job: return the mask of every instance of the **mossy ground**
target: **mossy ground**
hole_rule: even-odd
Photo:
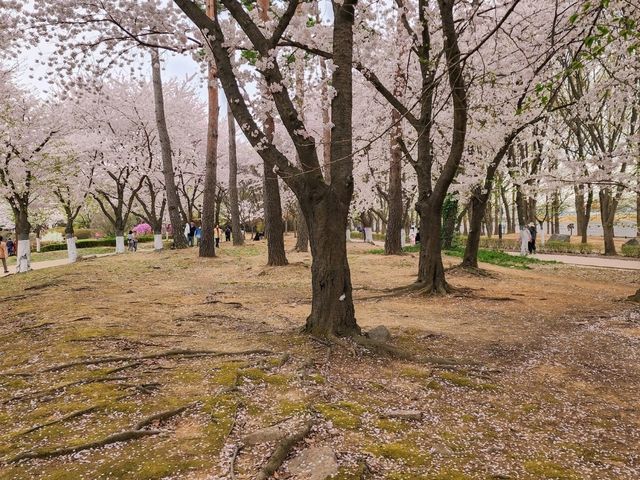
[[[336,479],[461,480],[508,477],[526,479],[640,479],[637,400],[640,396],[638,307],[615,301],[636,291],[640,279],[629,273],[606,273],[554,265],[531,265],[532,270],[515,270],[489,266],[492,276],[479,278],[452,270],[449,280],[461,293],[439,298],[390,295],[387,289],[412,282],[418,257],[369,256],[366,245],[349,246],[358,321],[366,329],[383,323],[392,331],[394,345],[414,355],[411,360],[380,356],[354,343],[329,348],[299,333],[309,309],[309,254],[288,254],[292,265],[279,269],[264,267],[264,243],[253,243],[239,249],[224,245],[217,259],[197,259],[195,251],[127,254],[1,279],[0,343],[0,463],[26,450],[49,450],[83,444],[128,429],[148,416],[186,405],[181,414],[149,426],[160,434],[65,456],[0,465],[0,479],[197,479],[227,477],[233,447],[245,434],[298,417],[315,418],[315,426],[307,442],[333,446],[341,468]],[[237,479],[252,479],[274,445],[243,448],[234,464]],[[177,349],[220,351],[264,350],[272,352],[226,356],[180,355],[137,360],[140,356]],[[415,421],[387,418],[388,409],[420,410],[424,419]],[[112,356],[131,358],[50,370],[64,363]],[[91,407],[91,411],[60,422],[60,418]],[[29,428],[51,423],[27,434]]]

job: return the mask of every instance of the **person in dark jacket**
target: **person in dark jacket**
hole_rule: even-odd
[[[230,226],[228,224],[225,229],[225,241],[227,242],[231,240],[231,235],[232,231]]]
[[[531,240],[528,243],[528,248],[529,254],[532,254],[536,252],[536,241],[537,231],[534,223],[530,223],[528,228],[530,233]]]

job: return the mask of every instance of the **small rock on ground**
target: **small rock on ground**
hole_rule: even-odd
[[[367,332],[370,339],[380,342],[388,342],[392,336],[389,331],[384,325],[380,325]]]
[[[295,480],[325,480],[329,477],[338,473],[338,463],[334,451],[328,446],[310,447],[303,451],[289,462],[288,469]]]

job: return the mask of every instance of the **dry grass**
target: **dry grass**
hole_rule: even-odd
[[[309,254],[289,254],[290,267],[266,268],[264,243],[235,249],[224,244],[219,259],[198,260],[195,250],[110,257],[1,279],[0,368],[0,458],[5,461],[28,450],[42,452],[99,440],[128,429],[147,416],[188,405],[183,413],[151,424],[158,434],[55,458],[0,465],[0,479],[95,479],[226,478],[235,443],[247,433],[292,417],[317,417],[307,443],[332,445],[341,464],[340,478],[411,479],[561,478],[639,479],[640,314],[637,306],[621,301],[640,287],[638,273],[581,269],[559,265],[538,266],[526,271],[489,266],[490,277],[477,277],[454,270],[449,281],[466,293],[442,298],[388,297],[386,290],[413,281],[418,256],[387,257],[367,254],[368,246],[351,244],[351,261],[358,321],[366,329],[383,323],[392,330],[394,345],[415,355],[412,361],[388,358],[355,344],[328,347],[297,333],[309,310]],[[235,460],[236,478],[252,479],[271,452],[273,444],[243,449]],[[425,412],[420,422],[386,419],[382,414],[389,406]],[[152,354],[177,350],[236,352],[261,349],[273,352],[222,356],[181,354],[159,357]],[[131,358],[45,371],[61,364],[113,356]],[[279,478],[286,478],[286,462]]]

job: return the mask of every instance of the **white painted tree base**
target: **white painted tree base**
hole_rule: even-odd
[[[349,242],[351,241],[351,231],[348,227],[346,230],[346,241]]]
[[[162,234],[154,234],[154,250],[159,251],[163,249],[163,245]]]
[[[372,228],[368,227],[365,227],[364,229],[365,241],[367,243],[373,243],[373,235]]]
[[[66,239],[69,263],[75,263],[77,260],[77,252],[76,241],[75,237],[71,237]]]
[[[406,245],[406,236],[404,230],[402,230],[401,233],[401,238],[400,240],[401,248],[404,248]]]
[[[40,238],[36,238],[36,252],[39,253],[40,253],[41,249],[41,240]]]
[[[16,273],[25,273],[31,270],[30,263],[30,240],[18,240],[17,255]]]
[[[117,254],[124,253],[125,251],[125,241],[123,236],[117,236],[116,239],[116,252]]]

